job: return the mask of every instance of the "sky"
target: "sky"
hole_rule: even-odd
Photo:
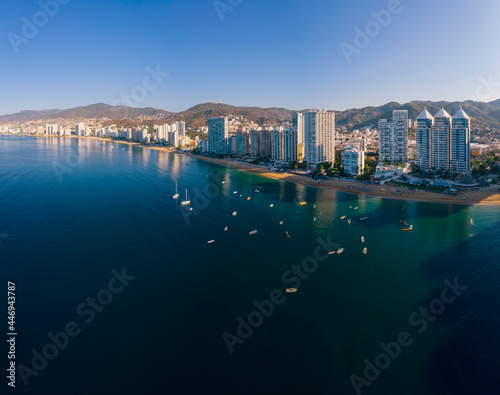
[[[4,0],[0,19],[0,115],[27,110],[62,108],[101,103],[161,108],[170,111],[182,111],[199,103],[218,102],[240,106],[281,107],[296,110],[311,108],[338,110],[384,104],[391,101],[434,100],[460,101],[470,99],[487,102],[500,98],[500,2],[496,0],[344,0],[172,0],[48,0],[32,1]]]

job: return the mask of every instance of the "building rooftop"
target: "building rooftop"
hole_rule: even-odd
[[[418,115],[416,119],[434,119],[434,117],[428,112],[426,108],[424,108],[424,110]]]
[[[470,119],[470,118],[465,112],[461,106],[460,108],[453,117],[453,118],[462,119]]]
[[[435,118],[451,118],[451,115],[445,111],[443,107],[435,116]]]

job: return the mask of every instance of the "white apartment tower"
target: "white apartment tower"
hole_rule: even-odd
[[[305,151],[305,160],[308,164],[313,165],[325,162],[333,162],[335,159],[335,115],[333,111],[327,111],[326,110],[309,112],[304,114],[304,129]]]
[[[454,115],[452,120],[451,139],[450,168],[451,171],[464,174],[470,171],[470,128],[471,124],[470,117],[461,109]]]
[[[342,152],[342,164],[345,173],[353,175],[359,175],[363,174],[365,166],[365,158],[364,151],[357,148],[353,146],[347,146]]]
[[[438,170],[442,170],[446,171],[450,169],[450,158],[452,117],[442,108],[434,117],[434,126],[431,135],[431,168]]]
[[[416,140],[415,163],[420,169],[427,172],[431,167],[431,137],[434,124],[434,117],[425,108],[419,115],[416,120]]]
[[[228,132],[229,128],[228,123],[228,117],[215,117],[208,119],[208,152],[212,154],[219,155],[227,155],[228,151]]]
[[[378,128],[379,132],[379,159],[381,163],[385,162],[394,163],[406,162],[408,158],[408,110],[394,110],[392,120],[383,119],[379,120]]]

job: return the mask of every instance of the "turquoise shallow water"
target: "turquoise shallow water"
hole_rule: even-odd
[[[356,393],[350,381],[351,375],[364,376],[365,358],[372,363],[382,351],[380,344],[394,342],[403,331],[414,341],[360,390],[364,394],[493,394],[500,386],[500,303],[497,296],[500,284],[500,207],[472,207],[385,200],[327,191],[261,177],[178,155],[108,142],[70,139],[0,136],[0,271],[3,280],[16,282],[17,340],[17,363],[31,368],[32,349],[40,351],[51,341],[47,334],[60,332],[68,322],[75,322],[81,332],[36,375],[30,377],[26,388],[18,371],[17,392],[38,394],[139,393],[274,393],[285,391],[293,394]],[[297,285],[286,272],[305,262],[310,273],[301,280],[298,293],[285,295],[285,299],[246,339],[234,344],[234,352],[230,354],[222,334],[237,335],[238,316],[245,320],[256,308],[252,302],[269,299],[271,292]],[[445,280],[455,280],[468,287],[420,334],[408,317],[441,296]],[[114,270],[123,270],[136,277],[88,322],[78,307],[107,287]],[[342,255],[330,255],[315,266],[312,258],[320,245],[317,239],[330,240],[332,248],[344,247]],[[172,197],[177,179],[181,199],[187,187],[195,210],[186,211]],[[403,218],[415,227],[412,232],[402,232],[399,220]],[[343,214],[352,219],[351,226],[339,219]]]

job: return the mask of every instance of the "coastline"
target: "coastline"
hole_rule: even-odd
[[[373,192],[353,190],[349,187],[358,187],[363,184],[351,181],[337,180],[325,180],[320,183],[315,182],[307,177],[293,174],[281,174],[270,171],[269,169],[258,166],[222,159],[211,158],[190,153],[182,152],[166,147],[149,146],[134,142],[89,136],[50,136],[28,135],[26,136],[39,137],[74,138],[106,141],[178,154],[217,164],[226,167],[233,169],[261,175],[268,178],[291,182],[311,187],[376,198],[447,204],[472,205],[491,206],[500,205],[500,192],[492,191],[463,191],[457,196],[452,196],[441,193],[435,193],[427,191],[412,190],[404,189],[404,193],[400,195],[392,194],[397,190],[402,190],[402,188],[388,185],[369,185]],[[11,134],[0,133],[6,135]]]

